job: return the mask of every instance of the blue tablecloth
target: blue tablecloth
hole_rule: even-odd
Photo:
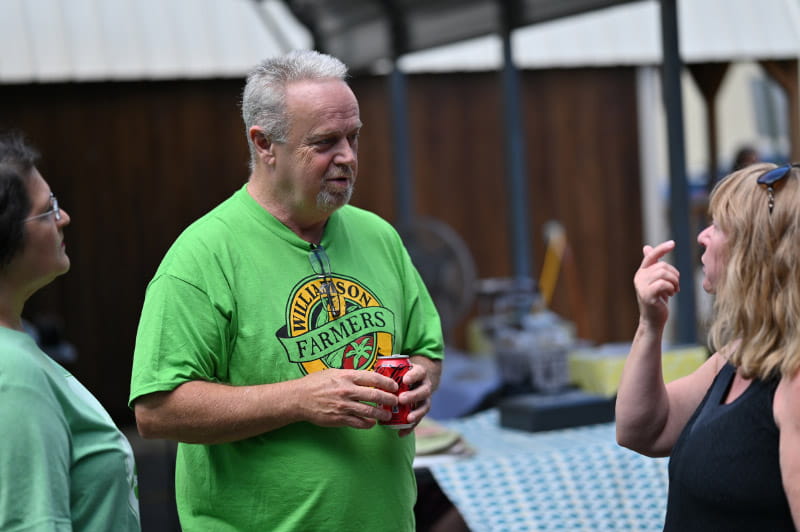
[[[498,410],[489,410],[464,419],[442,422],[447,426],[460,432],[476,452],[472,457],[430,462],[428,466],[441,488],[458,508],[472,532],[541,531],[657,531],[663,528],[668,482],[666,457],[652,460],[616,445],[613,423],[555,431],[535,433],[500,428]]]

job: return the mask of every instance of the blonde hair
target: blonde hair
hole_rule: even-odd
[[[800,169],[792,168],[787,176],[774,185],[774,208],[770,214],[768,193],[765,187],[757,183],[758,177],[776,166],[762,163],[752,165],[732,173],[717,184],[711,194],[709,212],[717,227],[727,237],[723,257],[726,264],[717,281],[713,321],[709,331],[709,342],[717,349],[741,339],[741,344],[730,354],[730,360],[745,376],[766,379],[780,375],[793,376],[800,367]]]

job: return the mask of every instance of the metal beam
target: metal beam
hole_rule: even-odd
[[[509,226],[511,238],[512,272],[515,278],[530,278],[532,274],[531,267],[532,248],[529,228],[527,175],[525,161],[525,142],[519,84],[519,74],[514,62],[510,31],[515,27],[519,13],[519,4],[512,0],[501,0],[501,20],[504,62],[502,74],[503,90],[503,104],[505,131],[505,152],[507,179],[507,191],[509,206]]]
[[[697,343],[696,324],[696,306],[694,280],[695,264],[689,226],[690,215],[685,160],[683,110],[681,86],[682,62],[679,51],[676,0],[661,0],[661,14],[663,61],[662,77],[664,104],[666,109],[670,183],[670,218],[673,237],[676,243],[675,252],[675,265],[681,273],[680,284],[680,292],[677,297],[676,341],[680,343]]]
[[[403,11],[398,5],[396,0],[381,0],[381,6],[389,22],[391,45],[391,60],[392,68],[388,77],[390,101],[390,118],[392,134],[396,216],[396,226],[402,235],[410,230],[411,222],[415,213],[411,148],[409,139],[407,82],[405,73],[398,66],[398,58],[407,51],[408,31]]]
[[[395,184],[396,226],[401,233],[409,229],[415,209],[414,205],[413,176],[411,166],[412,159],[409,138],[407,92],[406,74],[400,70],[395,61],[388,78],[390,91],[391,105],[391,118],[393,151],[394,182]]]

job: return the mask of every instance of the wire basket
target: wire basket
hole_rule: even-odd
[[[552,393],[562,390],[570,384],[570,378],[568,364],[568,353],[575,341],[572,325],[547,311],[523,318],[522,328],[506,327],[499,330],[496,337],[495,350],[498,367],[504,385],[513,389],[526,389],[544,393]]]
[[[496,353],[499,372],[504,385],[516,389],[528,388],[541,393],[553,393],[561,390],[568,386],[570,381],[567,356],[569,351],[565,348],[535,349],[528,350],[498,349]]]

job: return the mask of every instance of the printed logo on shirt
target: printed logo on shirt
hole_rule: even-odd
[[[394,313],[382,305],[374,293],[353,278],[334,275],[332,281],[335,291],[327,290],[324,281],[317,277],[307,278],[299,283],[293,290],[287,306],[286,325],[277,331],[276,336],[283,346],[290,362],[297,364],[305,374],[330,368],[347,369],[373,369],[377,356],[392,354],[395,325]]]

